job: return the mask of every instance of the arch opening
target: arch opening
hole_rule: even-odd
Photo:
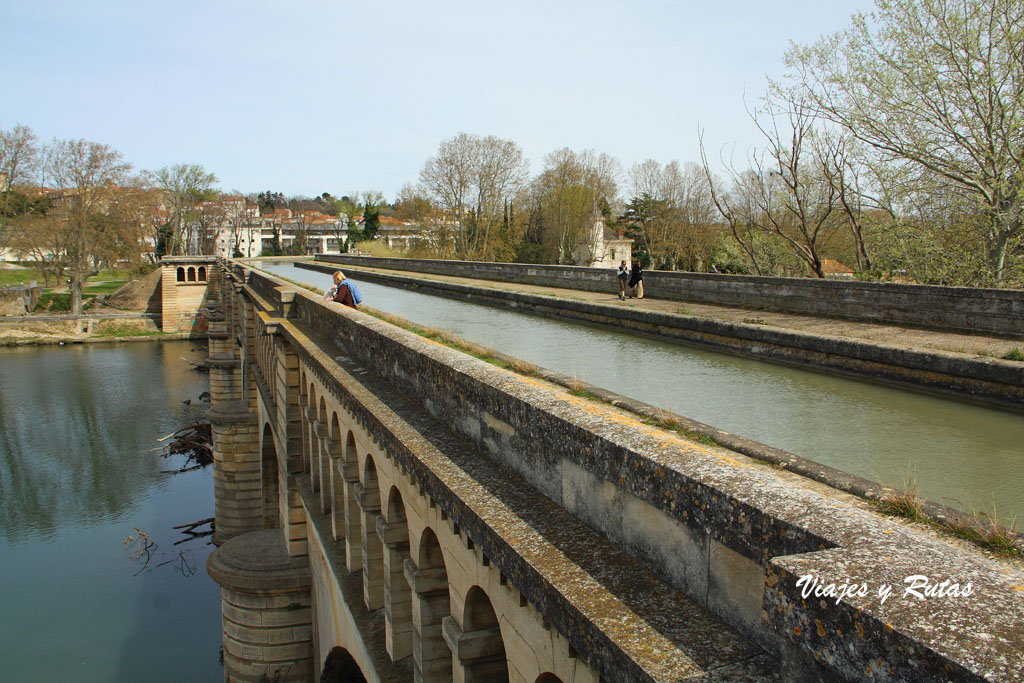
[[[421,535],[416,565],[408,568],[418,609],[418,618],[413,620],[414,666],[419,676],[418,680],[452,680],[452,654],[443,636],[443,623],[446,618],[450,619],[450,597],[447,571],[442,549],[437,537],[431,528],[426,528]]]
[[[320,679],[320,683],[366,683],[366,679],[355,660],[347,650],[341,647],[334,647],[329,653],[324,662]]]
[[[343,449],[341,441],[342,428],[337,413],[331,415],[329,438],[330,472],[327,507],[325,511],[330,514],[333,539],[339,541],[345,537],[345,520],[344,503],[345,499],[344,464]]]
[[[281,527],[279,507],[279,468],[277,454],[272,430],[269,424],[264,424],[261,442],[261,483],[263,507],[263,521],[262,528],[267,529]]]
[[[547,672],[540,675],[534,683],[563,683],[561,679],[557,675]]]
[[[342,457],[342,473],[345,480],[345,501],[344,505],[346,552],[346,567],[350,572],[362,569],[362,522],[357,493],[358,460],[356,443],[354,433],[349,431],[346,438],[346,442]]]
[[[463,616],[463,626],[462,631],[464,635],[472,634],[474,643],[473,654],[469,656],[461,656],[460,662],[464,670],[466,681],[488,681],[496,683],[508,683],[509,677],[506,654],[498,620],[490,600],[485,591],[478,586],[473,586],[467,594]]]
[[[392,486],[388,494],[388,499],[383,523],[379,527],[382,531],[382,540],[385,545],[384,559],[386,639],[386,649],[394,662],[413,654],[412,593],[405,575],[405,564],[410,558],[410,545],[406,511],[401,492],[396,486]]]
[[[381,539],[377,533],[377,521],[381,511],[381,499],[376,467],[372,455],[367,455],[363,474],[361,499],[360,503],[362,515],[362,537],[364,602],[368,610],[378,609],[384,606],[384,547]]]

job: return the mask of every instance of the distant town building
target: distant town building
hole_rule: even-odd
[[[621,233],[616,233],[608,229],[605,225],[603,217],[596,213],[591,218],[590,229],[585,239],[579,241],[573,252],[573,260],[576,265],[591,267],[601,267],[616,268],[621,261],[631,262],[632,239],[623,237]]]
[[[855,271],[844,264],[833,259],[821,258],[822,269],[826,277],[847,278],[851,278],[855,275]]]

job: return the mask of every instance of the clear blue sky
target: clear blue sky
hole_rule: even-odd
[[[520,2],[298,1],[290,3],[180,0],[172,3],[98,0],[9,2],[0,15],[0,129],[27,124],[42,138],[84,138],[112,145],[139,169],[154,169],[174,163],[199,163],[219,177],[221,189],[254,192],[269,188],[289,195],[378,189],[391,199],[403,183],[417,181],[420,168],[442,140],[463,132],[511,138],[521,146],[536,173],[546,153],[561,147],[610,153],[626,167],[643,159],[698,161],[698,126],[714,159],[723,145],[736,146],[737,157],[759,142],[744,111],[744,97],[753,105],[771,77],[783,75],[782,57],[791,40],[805,44],[847,26],[851,12],[872,9],[869,0],[841,3],[801,0],[702,2],[639,0],[632,2]]]

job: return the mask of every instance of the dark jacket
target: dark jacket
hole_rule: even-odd
[[[643,279],[643,274],[641,266],[638,260],[633,265],[629,282],[629,286],[634,286]]]

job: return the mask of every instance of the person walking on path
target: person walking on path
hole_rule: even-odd
[[[644,298],[643,275],[641,264],[639,258],[633,262],[632,268],[628,285],[631,289],[630,296],[636,296],[636,298],[640,299]]]
[[[625,260],[622,260],[618,267],[618,273],[617,275],[619,287],[619,296],[620,300],[626,300],[627,281],[629,277],[629,270]]]

